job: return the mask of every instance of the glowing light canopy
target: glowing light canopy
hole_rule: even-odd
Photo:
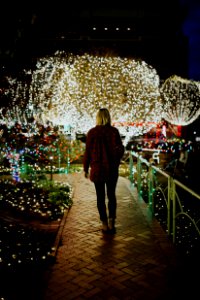
[[[32,85],[34,90],[38,90],[37,98],[44,116],[43,119],[50,121],[57,124],[70,123],[75,130],[81,132],[86,131],[95,124],[95,118],[97,110],[101,107],[106,107],[110,110],[113,122],[143,122],[144,126],[139,129],[148,131],[150,122],[160,121],[161,109],[159,87],[159,77],[154,69],[142,61],[136,61],[131,59],[116,57],[110,57],[92,56],[88,54],[81,55],[75,55],[71,54],[65,55],[61,52],[57,52],[54,57],[41,59],[37,65],[37,69],[33,75]],[[37,88],[39,80],[41,89]],[[41,86],[41,79],[44,81]]]
[[[196,82],[179,77],[180,76],[173,75],[166,80],[163,84],[160,89],[163,103],[163,118],[170,123],[176,125],[186,125],[190,124],[197,119],[200,113],[200,94],[198,86]]]
[[[43,124],[62,125],[66,125],[71,126],[73,132],[87,133],[88,129],[95,125],[95,119],[97,110],[101,107],[107,107],[110,111],[113,123],[127,125],[119,126],[119,130],[127,135],[137,135],[148,131],[154,126],[152,122],[160,122],[162,115],[162,108],[159,87],[160,81],[156,70],[143,61],[119,57],[92,55],[87,54],[81,55],[57,51],[54,56],[42,58],[38,60],[35,70],[31,74],[31,80],[29,85],[10,80],[10,83],[13,89],[12,94],[13,99],[19,108],[16,115],[16,107],[10,110],[6,117],[12,124],[16,118],[19,123],[20,118],[23,123],[32,115],[35,121]],[[30,75],[30,70],[25,73]],[[21,99],[26,96],[26,101]]]

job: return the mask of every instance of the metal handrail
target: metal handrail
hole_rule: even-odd
[[[200,195],[176,179],[171,176],[167,173],[159,168],[155,166],[142,157],[139,153],[130,150],[129,154],[130,176],[130,180],[133,184],[134,180],[134,176],[137,178],[136,183],[137,190],[139,197],[143,197],[142,192],[142,183],[144,170],[144,166],[145,166],[147,186],[147,200],[146,200],[148,207],[151,211],[152,217],[155,217],[155,207],[158,206],[156,196],[156,192],[160,192],[165,202],[167,210],[166,215],[166,229],[167,233],[172,239],[175,244],[178,237],[177,233],[179,229],[180,225],[180,217],[188,221],[191,228],[193,228],[197,237],[195,243],[197,239],[199,243],[200,241]],[[189,203],[193,204],[193,203],[197,204],[199,209],[194,213],[196,213],[195,217],[193,216],[194,212],[187,210],[186,211],[185,200]],[[165,186],[162,188],[158,179],[158,175],[164,177]],[[192,200],[189,202],[185,193],[187,193]],[[133,157],[137,158],[137,160],[134,166]]]

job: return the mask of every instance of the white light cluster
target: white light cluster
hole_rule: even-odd
[[[36,64],[36,68],[32,73],[32,78],[30,86],[24,86],[19,82],[20,87],[16,88],[16,83],[15,86],[13,98],[18,99],[23,95],[26,99],[25,103],[21,101],[23,108],[20,115],[20,106],[16,100],[15,102],[19,107],[9,111],[9,119],[12,123],[17,119],[24,123],[26,117],[28,120],[28,112],[33,116],[36,123],[71,126],[72,131],[83,133],[87,133],[88,129],[95,125],[95,118],[97,110],[101,107],[107,107],[110,111],[113,123],[120,123],[119,130],[127,135],[137,135],[149,131],[152,127],[152,122],[160,122],[162,115],[162,108],[160,98],[159,86],[160,82],[156,70],[142,61],[120,57],[92,55],[87,54],[81,55],[76,55],[58,51],[54,56],[41,58]]]
[[[113,122],[129,123],[133,125],[125,127],[133,127],[139,122],[145,125],[140,127],[140,132],[149,130],[148,124],[153,121],[155,122],[160,121],[161,115],[161,109],[159,89],[159,77],[154,69],[142,61],[136,61],[131,59],[116,57],[109,57],[93,56],[86,54],[81,56],[69,55],[64,56],[63,53],[57,52],[55,57],[45,58],[38,62],[37,69],[33,75],[32,87],[35,87],[34,90],[38,90],[37,97],[37,102],[39,102],[44,122],[50,121],[54,124],[69,124],[78,132],[86,132],[89,128],[95,124],[95,118],[97,110],[101,107],[106,107],[110,110]],[[37,88],[40,83],[41,89]],[[36,98],[31,100],[35,102]]]
[[[197,82],[185,79],[175,75],[170,77],[165,81],[161,87],[161,93],[163,101],[163,118],[170,123],[176,125],[188,125],[196,120],[200,113],[200,96],[199,87]]]

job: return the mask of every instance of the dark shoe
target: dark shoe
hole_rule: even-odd
[[[111,218],[109,218],[108,225],[109,233],[114,234],[116,233],[115,223],[115,219]]]
[[[108,229],[109,230],[107,221],[102,221],[102,232],[104,233],[108,233]]]
[[[110,233],[109,229],[106,230],[102,229],[102,233],[105,234],[110,234]]]
[[[108,233],[111,234],[115,234],[116,232],[116,228],[114,226],[112,229],[108,229]]]

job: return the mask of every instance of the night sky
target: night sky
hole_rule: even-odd
[[[188,38],[188,67],[189,65],[188,72],[188,77],[193,80],[200,81],[200,0],[180,0],[181,3],[186,10],[186,13],[184,21],[182,26],[183,32]]]
[[[92,43],[96,45],[102,44],[119,50],[125,54],[131,54],[136,57],[141,58],[156,68],[163,79],[175,74],[187,78],[200,81],[200,0],[170,0],[163,2],[141,0],[130,7],[123,1],[119,9],[109,7],[102,1],[98,8],[91,4],[88,8],[75,3],[70,5],[57,2],[39,6],[35,1],[29,1],[20,7],[18,3],[11,7],[10,3],[7,3],[4,9],[1,9],[0,16],[0,34],[1,38],[0,49],[0,66],[7,64],[13,69],[19,67],[24,64],[29,64],[32,59],[42,55],[49,54],[60,48],[67,49],[72,48],[72,45],[79,49],[87,44],[87,50],[91,48]],[[99,40],[92,37],[93,33],[87,29],[94,24],[98,24],[99,20],[102,26],[108,24],[109,26],[126,25],[131,25],[135,31],[130,36],[126,31],[122,32],[120,37],[120,32],[110,32],[110,41],[106,36],[109,32],[97,32]],[[118,33],[118,40],[114,40]]]

